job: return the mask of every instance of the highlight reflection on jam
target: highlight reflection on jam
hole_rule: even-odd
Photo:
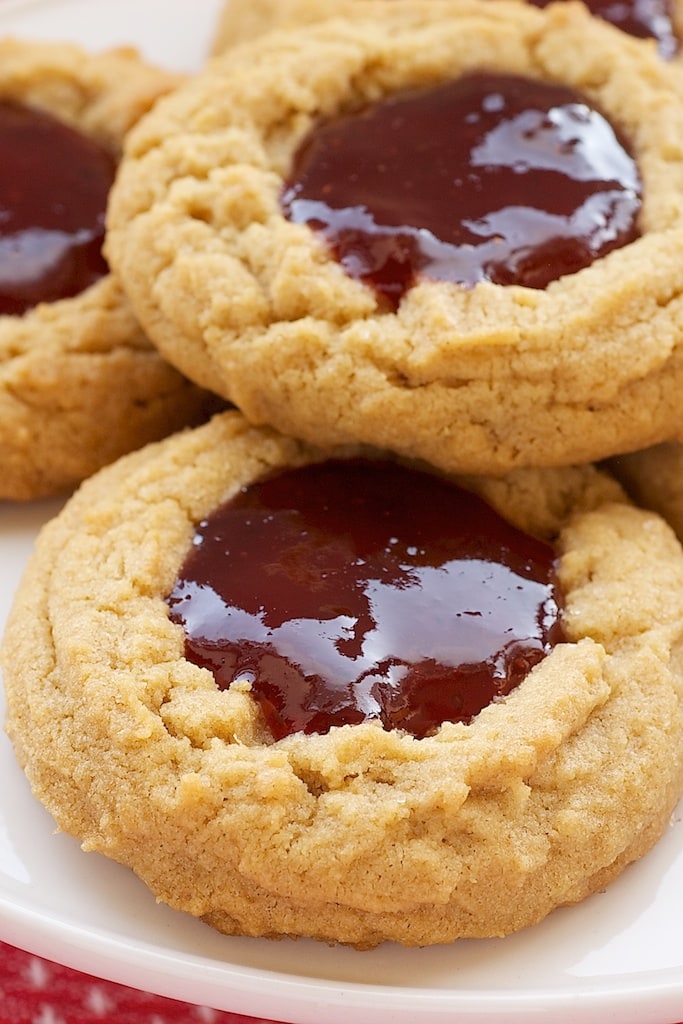
[[[420,738],[432,733],[445,721],[468,722],[495,698],[508,694],[563,636],[552,547],[512,527],[478,497],[434,476],[384,461],[330,461],[277,474],[245,489],[202,523],[168,600],[171,618],[185,627],[187,658],[212,671],[220,689],[247,678],[276,740],[294,732],[324,733],[334,726],[378,719],[386,729],[403,729]]]
[[[0,102],[0,314],[19,315],[38,304],[76,295],[109,271],[101,251],[104,235],[106,205],[115,170],[114,158],[96,143],[44,112],[9,102]]]
[[[637,219],[641,204],[641,184],[636,164],[607,120],[572,89],[508,74],[474,73],[439,86],[394,95],[377,104],[316,126],[300,147],[281,197],[283,213],[294,223],[304,223],[319,231],[349,276],[371,285],[388,308],[396,308],[406,291],[421,277],[472,286],[481,281],[543,289],[551,281],[579,270],[638,236]]]
[[[638,38],[651,38],[656,40],[659,54],[663,59],[671,59],[678,52],[680,44],[674,25],[673,6],[670,0],[585,0],[586,5],[594,15],[614,25],[626,33]],[[546,7],[552,0],[531,0],[537,7]]]

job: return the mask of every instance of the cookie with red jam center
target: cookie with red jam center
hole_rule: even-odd
[[[633,37],[654,40],[661,58],[667,60],[671,59],[678,55],[681,43],[679,28],[680,18],[677,7],[677,0],[612,0],[587,0],[586,5],[593,15],[607,21]],[[539,6],[546,6],[550,0],[529,0]]]
[[[683,134],[683,113],[676,71],[649,46],[572,4],[458,3],[368,0],[367,15],[272,33],[217,60],[163,103],[131,134],[111,199],[107,254],[159,350],[188,376],[237,405],[249,419],[317,444],[367,443],[427,462],[446,472],[499,473],[518,467],[572,465],[658,442],[683,432],[680,389],[683,384],[683,265],[683,157],[670,142]]]
[[[145,336],[103,254],[106,209],[125,134],[137,119],[176,84],[177,78],[143,63],[129,50],[90,56],[75,47],[4,40],[0,49],[0,299],[0,499],[26,500],[67,490],[122,453],[208,416],[219,404],[162,359]]]
[[[372,0],[257,0],[228,0],[221,12],[215,31],[213,49],[215,53],[222,53],[228,48],[276,27],[292,27],[339,16],[350,17],[362,17],[367,14]],[[603,19],[636,38],[655,39],[659,55],[664,59],[670,59],[679,53],[680,46],[678,10],[676,0],[588,0],[586,5],[593,15]],[[546,6],[546,0],[529,0],[540,6]],[[396,5],[404,0],[392,0]],[[442,0],[451,4],[454,0]]]
[[[444,477],[365,448],[323,451],[249,424],[234,411],[126,457],[88,480],[43,532],[12,609],[1,652],[10,736],[35,793],[65,832],[138,873],[158,898],[230,934],[310,937],[368,947],[389,940],[415,946],[513,932],[597,891],[650,848],[665,829],[683,787],[683,657],[683,550],[661,518],[630,505],[614,481],[593,468],[518,471],[496,479]]]

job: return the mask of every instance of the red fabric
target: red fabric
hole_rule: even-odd
[[[97,979],[57,965],[0,942],[0,1024],[255,1024],[256,1018],[194,1006]],[[260,1024],[273,1024],[258,1018]]]

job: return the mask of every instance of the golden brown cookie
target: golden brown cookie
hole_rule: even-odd
[[[213,40],[213,53],[218,54],[239,43],[250,40],[270,30],[312,23],[341,15],[350,16],[361,12],[363,0],[283,0],[228,0],[220,13]]]
[[[418,3],[378,6],[367,19],[339,20],[266,36],[225,56],[163,103],[131,134],[110,207],[108,251],[140,318],[162,353],[182,371],[236,403],[250,420],[323,445],[362,441],[426,460],[448,472],[499,473],[514,467],[579,463],[669,439],[683,428],[681,407],[683,286],[683,150],[671,141],[683,136],[683,106],[670,68],[648,48],[568,2],[543,10],[518,4]],[[280,200],[298,148],[315,125],[372,101],[400,96],[411,89],[493,71],[533,82],[570,87],[598,108],[629,143],[643,184],[637,239],[540,288],[481,280],[472,287],[419,275],[393,312],[368,284],[346,272],[318,231],[286,217]]]
[[[683,539],[683,445],[675,442],[669,442],[608,460],[608,468],[619,480],[637,503],[658,513],[671,525],[679,537]]]
[[[237,44],[251,39],[269,30],[307,24],[339,16],[350,17],[364,17],[373,0],[228,0],[220,14],[214,35],[213,52],[219,54]],[[679,52],[683,18],[680,4],[676,2],[668,6],[664,3],[638,4],[636,0],[616,5],[597,0],[589,6],[593,14],[597,14],[634,36],[656,39],[660,54],[667,60]],[[397,4],[403,0],[392,0]],[[444,0],[451,4],[455,0]]]
[[[171,619],[167,599],[200,524],[221,503],[273,473],[330,457],[229,413],[126,457],[86,482],[41,536],[11,613],[2,650],[10,735],[36,795],[85,850],[103,853],[137,871],[161,901],[200,917],[223,932],[253,935],[303,935],[368,947],[387,939],[411,945],[449,941],[461,936],[502,935],[538,921],[558,905],[572,903],[601,888],[657,840],[683,787],[682,698],[683,552],[661,518],[630,506],[615,483],[591,468],[516,472],[502,480],[469,480],[519,527],[552,541],[559,559],[565,636],[508,696],[485,707],[470,723],[447,722],[424,739],[371,720],[273,741],[246,678],[220,690],[211,671],[187,659],[183,627]]]
[[[65,490],[124,452],[206,417],[216,406],[215,400],[192,384],[160,357],[140,328],[116,277],[103,268],[103,275],[75,295],[23,306],[21,312],[0,314],[0,498],[29,499]],[[0,44],[0,102],[4,109],[47,114],[92,142],[117,161],[125,134],[144,112],[177,84],[177,77],[145,65],[132,50],[119,50],[90,56],[75,46],[4,39]],[[11,296],[21,249],[12,250],[13,239],[5,237],[3,243],[6,256],[0,272],[3,299]],[[74,201],[81,201],[78,185],[73,186]],[[54,167],[54,152],[47,164]]]

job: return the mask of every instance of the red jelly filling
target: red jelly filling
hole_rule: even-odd
[[[45,112],[9,102],[0,103],[0,313],[18,315],[38,304],[76,295],[107,273],[108,269],[102,253],[107,199],[115,171],[113,156],[95,142]]]
[[[396,308],[407,289],[422,277],[473,286],[480,281],[544,288],[551,281],[590,265],[594,260],[638,237],[637,219],[641,205],[641,183],[634,159],[607,120],[572,89],[508,74],[474,73],[436,87],[398,94],[366,108],[318,125],[301,144],[281,198],[283,213],[293,222],[307,224],[320,233],[349,275],[371,285],[389,308]]]
[[[246,488],[202,522],[168,600],[171,618],[185,628],[187,659],[212,671],[220,689],[246,678],[276,739],[296,732],[324,733],[334,726],[376,719],[387,729],[402,729],[420,738],[433,733],[444,721],[469,723],[483,707],[514,689],[563,636],[553,548],[511,526],[478,497],[434,476],[382,461],[332,461],[283,472]]]
[[[663,59],[670,59],[677,53],[680,45],[674,25],[673,6],[669,0],[583,0],[594,15],[614,25],[626,33],[638,38],[651,38],[656,40],[658,52]],[[552,0],[531,0],[536,6],[545,7]]]

